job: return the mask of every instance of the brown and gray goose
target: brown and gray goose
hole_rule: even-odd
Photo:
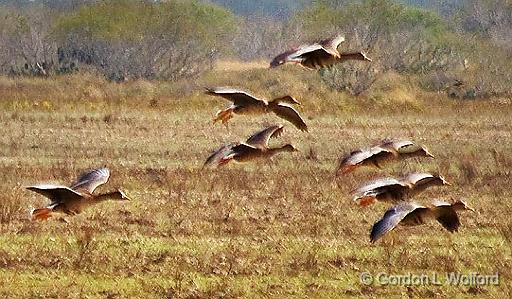
[[[346,39],[341,35],[339,34],[331,38],[320,41],[319,42],[307,45],[303,45],[295,49],[290,50],[278,55],[271,61],[270,66],[272,68],[288,63],[296,63],[308,69],[317,69],[329,66],[349,60],[373,61],[364,54],[366,53],[360,52],[341,53],[337,50],[338,46]]]
[[[294,104],[301,105],[296,99],[289,95],[273,99],[272,101],[258,98],[242,90],[226,87],[217,87],[215,88],[207,88],[206,94],[214,96],[218,96],[226,99],[234,103],[226,109],[218,111],[216,116],[213,122],[221,121],[224,125],[232,118],[234,114],[245,115],[260,115],[272,112],[279,117],[288,121],[303,132],[308,130],[306,123],[296,110],[290,105]]]
[[[381,201],[386,202],[392,201],[394,202],[403,200],[406,198],[409,191],[412,187],[411,185],[398,179],[392,178],[381,178],[372,181],[364,185],[357,189],[353,193],[353,200],[357,202],[360,206],[366,206],[372,204],[377,201]]]
[[[110,172],[108,168],[101,168],[89,171],[82,174],[77,178],[75,182],[68,187],[67,186],[50,184],[41,184],[27,187],[27,189],[38,193],[50,199],[50,204],[42,208],[34,209],[31,214],[33,220],[45,220],[52,216],[55,211],[69,215],[75,215],[80,213],[85,209],[95,204],[108,200],[130,200],[123,191],[119,190],[100,194],[93,193],[97,187],[106,183],[110,177]]]
[[[402,182],[411,186],[413,186],[409,192],[408,196],[413,196],[423,191],[428,188],[435,186],[445,186],[443,185],[451,186],[451,184],[442,176],[438,174],[434,174],[421,172],[414,172],[416,173],[411,173],[401,178]]]
[[[386,211],[382,219],[374,224],[370,233],[370,242],[373,243],[395,228],[397,225],[414,226],[423,224],[430,220],[435,219],[446,229],[450,232],[457,232],[460,225],[460,221],[457,212],[467,210],[474,211],[474,209],[468,206],[466,202],[459,200],[453,203],[449,203],[437,200],[427,207],[414,202],[402,202]]]
[[[434,157],[425,146],[416,143],[410,140],[404,139],[385,139],[377,146],[389,149],[397,153],[396,157],[400,159],[415,157],[427,157],[434,158]]]
[[[349,173],[362,166],[367,166],[381,168],[383,162],[392,159],[398,154],[394,149],[378,146],[374,146],[370,148],[361,149],[353,151],[349,154],[341,158],[338,166],[336,172],[336,176]]]
[[[403,159],[414,157],[434,157],[425,146],[416,144],[412,141],[404,139],[385,139],[378,144],[369,148],[361,149],[354,151],[347,155],[342,157],[337,168],[336,173],[337,176],[351,172],[361,166],[373,166],[378,168],[382,168],[383,164],[392,160]]]
[[[260,159],[268,159],[281,152],[293,152],[298,150],[291,144],[286,144],[280,147],[273,148],[269,148],[268,143],[270,138],[274,138],[278,136],[282,133],[284,127],[281,125],[274,125],[257,132],[250,137],[243,143],[232,143],[221,147],[209,156],[203,166],[202,168],[214,166],[221,166],[226,164],[233,160],[239,162],[247,162]]]
[[[426,173],[412,173],[400,178],[383,178],[372,181],[362,186],[354,191],[353,200],[362,206],[366,206],[372,204],[376,201],[393,202],[397,202],[405,200],[414,196],[428,188],[434,186],[451,185],[441,175]]]

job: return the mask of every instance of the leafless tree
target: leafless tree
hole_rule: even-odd
[[[0,30],[0,68],[3,73],[16,73],[47,76],[52,71],[56,61],[57,46],[51,36],[51,24],[52,16],[51,12],[45,9],[26,8],[23,12],[12,9],[7,9],[1,13]]]

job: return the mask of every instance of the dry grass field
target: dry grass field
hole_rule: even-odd
[[[255,67],[248,72],[228,63],[226,70],[208,74],[197,80],[173,84],[138,81],[116,84],[97,79],[95,75],[77,75],[52,79],[18,79],[0,78],[0,163],[0,296],[6,298],[308,298],[387,297],[424,298],[510,297],[512,273],[512,104],[508,99],[456,102],[440,94],[422,94],[385,78],[365,95],[355,98],[329,90],[321,84],[317,74],[290,67],[272,71]],[[265,125],[284,122],[272,115],[261,118],[235,117],[228,128],[210,122],[216,111],[227,105],[225,101],[203,95],[201,88],[207,85],[242,85],[262,96],[275,96],[289,92],[305,103],[300,109],[310,127],[310,133],[302,133],[286,122],[285,133],[272,144],[292,142],[301,152],[276,156],[270,164],[231,164],[219,169],[202,171],[201,167],[208,154],[222,143],[241,140]],[[433,188],[416,198],[424,202],[432,198],[464,199],[478,211],[461,214],[462,225],[458,233],[450,234],[437,223],[411,228],[400,227],[393,232],[394,240],[369,244],[369,230],[389,206],[381,203],[362,209],[351,201],[350,191],[371,178],[405,173],[418,170],[441,172],[454,186]],[[104,165],[111,169],[111,179],[101,190],[121,187],[134,199],[130,202],[105,202],[63,223],[58,218],[43,222],[30,222],[29,208],[44,205],[47,199],[22,187],[35,183],[49,181],[67,183],[83,170]],[[363,169],[336,179],[334,173],[338,156],[386,137],[408,137],[428,146],[437,159],[416,159],[393,164],[383,170]],[[398,274],[438,274],[442,279],[447,272],[491,274],[499,273],[499,285],[426,285],[422,286],[362,284],[359,279],[362,272]]]

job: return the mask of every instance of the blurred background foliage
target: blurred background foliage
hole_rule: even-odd
[[[87,1],[42,0],[30,1],[0,0],[0,73],[11,76],[50,76],[81,72],[97,73],[112,81],[119,82],[138,79],[174,81],[193,78],[213,69],[217,60],[250,61],[267,61],[283,50],[343,32],[347,39],[340,47],[340,51],[363,50],[375,61],[370,64],[347,63],[319,71],[323,83],[331,89],[357,95],[366,93],[379,78],[399,73],[398,80],[415,80],[417,87],[429,91],[447,92],[451,97],[466,99],[510,96],[512,59],[512,1],[484,0],[453,1],[443,0],[428,1],[416,0],[289,0],[269,1],[195,0],[145,1],[141,0]]]

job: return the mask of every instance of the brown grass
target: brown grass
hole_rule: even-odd
[[[285,67],[268,75],[257,69],[245,73],[233,70],[205,76],[194,83],[133,82],[118,84],[105,82],[91,75],[79,75],[52,80],[0,78],[0,121],[4,134],[0,135],[2,172],[0,206],[0,295],[11,298],[42,297],[108,297],[200,298],[271,297],[287,298],[404,297],[502,297],[510,292],[512,269],[510,238],[510,171],[512,147],[511,105],[501,102],[456,102],[435,94],[425,94],[394,84],[392,90],[403,88],[418,105],[397,105],[402,99],[374,108],[371,95],[355,99],[332,91],[320,84],[316,74]],[[309,135],[287,125],[283,136],[272,143],[293,142],[302,152],[275,156],[272,165],[233,164],[217,170],[201,171],[201,166],[208,153],[222,143],[239,140],[265,125],[282,121],[273,116],[234,118],[228,129],[211,123],[212,116],[226,102],[203,96],[200,88],[205,85],[240,85],[267,97],[290,92],[305,103],[300,109],[311,128]],[[416,170],[439,171],[455,186],[451,188],[434,188],[417,197],[420,202],[432,198],[465,199],[479,212],[461,214],[462,226],[458,234],[450,234],[435,222],[418,228],[397,228],[393,244],[385,241],[372,245],[368,242],[371,225],[387,210],[384,203],[363,209],[353,204],[349,192],[365,181],[378,176],[395,175]],[[68,217],[69,225],[55,219],[45,222],[29,222],[28,206],[39,207],[47,202],[42,196],[24,190],[22,186],[45,181],[68,183],[84,169],[108,164],[113,175],[102,191],[122,187],[134,200],[128,203],[112,202],[102,204],[75,217]],[[409,137],[428,146],[437,158],[433,160],[418,159],[393,164],[381,171],[362,169],[338,179],[333,174],[340,155],[385,137]],[[464,273],[501,274],[500,286],[364,286],[358,278],[363,271],[399,274],[456,271]]]

